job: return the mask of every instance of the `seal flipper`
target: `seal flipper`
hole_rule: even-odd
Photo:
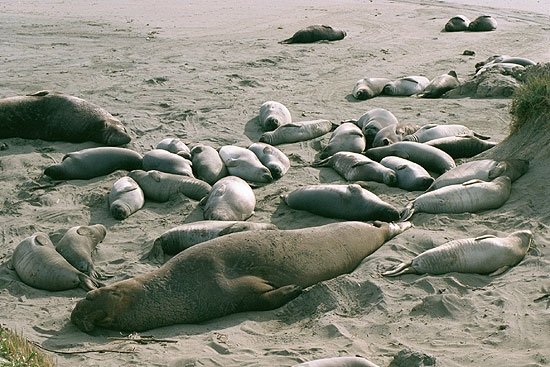
[[[408,221],[412,216],[415,212],[415,209],[412,202],[400,213],[400,216],[399,221],[401,222]]]
[[[507,271],[510,267],[511,266],[506,265],[504,266],[503,266],[493,272],[488,275],[491,276],[496,276],[502,274]]]
[[[328,165],[330,160],[332,156],[330,156],[324,159],[318,160],[311,163],[312,167],[324,167]]]
[[[242,276],[230,281],[230,292],[235,295],[238,295],[241,300],[239,307],[240,310],[258,310],[256,311],[271,310],[280,307],[286,303],[300,295],[302,291],[302,287],[293,284],[284,286],[277,288],[264,279],[256,276]]]
[[[391,270],[386,271],[381,274],[384,276],[391,276],[389,277],[398,276],[404,274],[417,274],[417,273],[413,267],[412,269],[412,260],[407,262],[403,262],[393,269]]]
[[[26,96],[35,96],[39,97],[48,95],[49,93],[49,91],[47,90],[42,90],[30,94],[26,94]]]
[[[247,231],[249,227],[242,223],[235,223],[225,228],[219,232],[218,236],[221,236],[229,234],[243,232],[243,231]]]
[[[78,275],[80,282],[79,286],[85,290],[88,291],[94,290],[101,287],[105,286],[106,285],[102,283],[97,280],[83,273],[78,274]]]
[[[257,305],[260,307],[259,310],[269,310],[278,308],[282,306],[293,299],[299,296],[302,292],[302,287],[295,285],[286,285],[266,292],[260,295],[259,299],[260,303]]]

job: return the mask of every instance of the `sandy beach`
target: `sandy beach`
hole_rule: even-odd
[[[0,324],[17,331],[49,351],[59,366],[286,366],[314,359],[335,356],[360,355],[381,366],[387,366],[402,349],[434,357],[438,366],[513,366],[534,367],[550,365],[550,305],[534,301],[550,290],[550,215],[547,183],[550,155],[543,148],[528,173],[513,183],[511,198],[501,208],[476,214],[416,214],[412,221],[415,227],[386,243],[351,273],[313,286],[288,304],[273,311],[240,313],[196,325],[177,325],[155,329],[137,335],[155,337],[155,342],[139,343],[125,334],[104,330],[88,336],[68,321],[75,303],[86,295],[82,289],[58,292],[41,291],[23,284],[7,264],[18,242],[38,231],[47,232],[54,242],[71,226],[101,223],[107,227],[107,236],[94,255],[96,269],[111,276],[107,284],[155,269],[160,265],[142,259],[160,234],[177,225],[203,219],[197,201],[183,198],[165,203],[147,202],[141,210],[122,222],[110,217],[106,199],[113,182],[126,174],[125,170],[89,180],[71,180],[49,188],[43,170],[70,152],[98,145],[94,143],[78,144],[14,138],[1,140],[9,148],[0,152]],[[200,142],[217,148],[231,144],[246,147],[262,135],[256,120],[260,104],[271,99],[287,105],[294,120],[328,119],[334,122],[357,118],[373,107],[390,109],[401,122],[463,124],[499,143],[508,136],[510,98],[426,99],[382,96],[366,101],[355,101],[350,94],[357,79],[368,77],[436,76],[454,69],[463,81],[475,72],[474,64],[496,54],[516,55],[540,62],[550,61],[550,12],[544,0],[523,3],[491,1],[486,8],[468,2],[361,0],[328,1],[161,1],[34,1],[0,2],[0,55],[2,62],[0,97],[22,95],[45,89],[78,96],[105,108],[124,123],[133,138],[128,147],[143,154],[165,137],[178,137],[191,146]],[[504,235],[519,229],[531,229],[536,245],[520,264],[498,277],[472,274],[381,276],[381,272],[426,250],[450,240],[491,234]],[[309,141],[279,146],[292,162],[289,172],[279,180],[254,190],[257,200],[253,221],[274,224],[281,229],[304,228],[338,221],[287,208],[279,196],[303,185],[346,182],[333,169],[310,167],[330,135]],[[339,42],[296,45],[278,44],[299,29],[312,24],[328,24],[346,31],[348,36]],[[448,19],[458,14],[473,18],[488,13],[499,22],[494,32],[441,32]],[[420,194],[369,182],[368,189],[400,209]],[[465,50],[475,50],[474,56],[462,55]]]

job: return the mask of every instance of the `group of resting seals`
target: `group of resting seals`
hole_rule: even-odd
[[[482,15],[478,17],[473,21],[470,21],[466,16],[462,15],[458,15],[453,17],[445,24],[444,31],[449,32],[467,31],[476,32],[480,32],[491,31],[496,30],[497,26],[496,20],[492,17],[488,15]]]

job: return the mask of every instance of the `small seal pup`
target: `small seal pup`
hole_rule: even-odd
[[[96,248],[98,244],[104,240],[107,232],[105,226],[101,224],[96,224],[89,226],[76,226],[69,229],[63,236],[55,246],[56,251],[72,265],[78,270],[96,279],[99,278],[99,275],[95,270],[91,254]]]
[[[360,153],[364,151],[366,146],[365,140],[361,129],[352,123],[343,123],[334,130],[330,138],[328,143],[320,153],[318,158],[323,159],[333,155],[338,152],[347,151],[347,152]]]
[[[108,204],[111,215],[116,219],[121,220],[125,219],[143,207],[145,200],[143,191],[135,180],[128,176],[124,176],[117,180],[112,187],[108,197]]]
[[[428,273],[438,275],[453,272],[487,274],[491,276],[495,276],[503,273],[510,268],[518,264],[525,256],[533,240],[533,233],[528,230],[518,230],[505,237],[499,237],[488,235],[472,238],[453,240],[426,251],[417,256],[410,261],[402,263],[393,269],[381,274],[385,276],[396,276],[409,273],[418,274]]]
[[[143,170],[147,171],[154,170],[191,177],[194,177],[192,170],[192,162],[189,160],[179,155],[163,149],[153,149],[143,154]]]
[[[427,189],[434,181],[434,180],[426,170],[420,165],[408,160],[394,156],[386,156],[379,163],[394,171],[397,178],[397,186],[402,189],[409,191],[422,191]]]
[[[460,84],[457,74],[453,69],[446,74],[443,74],[438,76],[431,80],[429,84],[426,86],[422,92],[418,94],[418,97],[423,98],[438,98],[442,96],[447,92],[459,86]]]
[[[442,150],[448,154],[454,159],[465,158],[470,158],[497,145],[497,142],[483,140],[475,136],[462,135],[460,136],[455,136],[443,137],[427,141],[424,143]]]
[[[410,96],[421,93],[426,87],[430,83],[429,79],[423,76],[408,76],[390,82],[385,85],[383,89],[383,94],[393,96]]]
[[[274,101],[266,101],[260,106],[259,115],[259,124],[263,131],[271,131],[277,128],[282,125],[287,124],[292,122],[291,114],[287,107],[281,103]]]
[[[125,331],[142,331],[169,325],[187,323],[198,323],[238,312],[270,310],[280,307],[300,295],[303,289],[323,281],[351,272],[367,257],[389,240],[411,227],[410,222],[394,223],[380,223],[344,222],[309,228],[289,230],[263,230],[235,233],[216,238],[185,250],[172,258],[156,270],[111,284],[96,291],[88,292],[86,297],[77,302],[71,314],[71,322],[81,330],[89,333],[97,327]]]
[[[212,185],[220,179],[228,175],[229,174],[226,167],[217,150],[209,146],[201,144],[196,144],[191,150],[193,171],[196,177]]]
[[[332,41],[341,40],[346,36],[346,32],[342,30],[337,30],[330,26],[324,25],[311,25],[296,32],[293,36],[289,38],[279,42],[283,44],[302,43],[312,43],[324,40],[328,41]]]
[[[294,367],[380,367],[375,364],[371,362],[364,358],[355,356],[345,356],[343,357],[334,357],[319,359],[301,363],[293,366]]]
[[[483,31],[491,31],[496,30],[497,26],[497,23],[495,19],[488,15],[484,15],[477,17],[474,21],[470,22],[470,23],[468,27],[468,31],[478,32]]]
[[[294,122],[282,125],[273,131],[264,133],[260,138],[259,141],[272,145],[276,145],[292,143],[310,140],[324,135],[332,130],[333,126],[332,121],[319,119],[321,120],[317,120]]]
[[[363,78],[357,81],[352,91],[353,97],[359,100],[365,100],[373,98],[381,94],[385,85],[392,81],[387,78]]]
[[[0,99],[0,138],[20,137],[26,139],[40,139],[48,141],[64,141],[76,143],[91,141],[110,146],[119,146],[129,143],[131,138],[123,124],[103,108],[77,97],[61,94],[51,93],[47,91],[41,91],[24,96],[17,96]]]
[[[273,177],[269,169],[263,165],[256,155],[250,150],[240,147],[231,145],[221,146],[218,152],[230,175],[236,176],[253,183],[269,183],[273,181]]]
[[[158,202],[165,202],[170,200],[179,195],[183,195],[194,200],[200,200],[206,196],[211,191],[211,186],[207,183],[201,180],[191,177],[167,173],[154,170],[149,171],[137,170],[129,172],[128,176],[135,180],[143,191],[145,198]]]
[[[288,157],[281,151],[275,147],[268,144],[262,143],[253,143],[247,148],[255,154],[263,165],[268,168],[272,175],[273,179],[278,179],[282,177],[289,170],[290,166],[290,161]]]
[[[464,31],[468,30],[468,27],[470,23],[470,21],[466,16],[462,15],[457,15],[448,20],[448,21],[445,25],[444,30],[447,32],[451,32]]]
[[[190,150],[188,146],[178,138],[165,138],[156,145],[155,149],[162,149],[167,151],[178,155],[186,159],[191,160],[191,155]]]
[[[236,176],[228,176],[221,179],[214,184],[209,194],[201,200],[200,204],[203,208],[204,214],[204,219],[210,220],[231,221],[243,221],[247,219],[253,214],[256,203],[255,195],[249,184],[242,179]]]
[[[15,270],[20,279],[26,284],[34,288],[52,291],[58,291],[72,289],[77,287],[81,287],[85,290],[93,290],[103,285],[96,280],[76,269],[56,251],[54,246],[47,234],[42,232],[38,232],[26,238],[16,246],[11,259],[11,265]]]

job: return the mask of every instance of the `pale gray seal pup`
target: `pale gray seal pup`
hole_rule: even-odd
[[[427,192],[419,196],[406,206],[401,215],[401,220],[407,220],[415,213],[419,212],[436,214],[443,213],[474,213],[486,210],[499,208],[507,201],[511,193],[511,181],[509,177],[505,176],[500,176],[489,182],[478,180],[473,180],[460,184],[449,185],[432,191]]]
[[[359,100],[365,100],[373,98],[381,94],[385,85],[392,81],[387,78],[363,78],[357,81],[352,91],[353,97]]]
[[[518,230],[505,237],[498,237],[491,235],[449,241],[439,246],[426,251],[417,256],[410,261],[402,263],[393,269],[381,274],[385,276],[396,276],[404,274],[433,274],[437,275],[453,272],[487,274],[491,276],[495,276],[503,273],[510,268],[518,264],[525,256],[533,240],[533,233],[528,230]]]
[[[371,362],[364,358],[355,356],[345,356],[343,357],[332,357],[319,359],[301,363],[293,366],[294,367],[380,367],[375,364]]]
[[[330,157],[313,163],[312,166],[317,167],[331,167],[340,175],[348,181],[373,181],[383,183],[389,186],[397,186],[397,178],[394,171],[373,160],[361,154],[349,152],[338,152]]]
[[[242,179],[236,176],[228,176],[221,179],[214,184],[208,196],[202,199],[200,204],[203,208],[203,212],[204,219],[210,220],[233,221],[242,221],[247,219],[253,214],[256,203],[255,195],[252,189],[248,183]]]
[[[444,30],[447,32],[451,32],[464,31],[468,30],[468,27],[470,23],[470,21],[466,16],[462,15],[457,15],[448,20],[448,21],[445,25]]]
[[[495,19],[488,15],[484,15],[477,17],[474,21],[470,22],[470,23],[468,27],[468,31],[478,32],[483,31],[491,31],[496,30],[497,26],[497,23]]]
[[[262,143],[253,143],[247,148],[255,154],[263,165],[268,168],[271,174],[274,179],[278,179],[282,177],[289,170],[290,166],[290,161],[288,157],[281,151],[275,147],[268,144]]]
[[[508,63],[515,64],[523,66],[527,66],[536,65],[535,61],[525,58],[506,55],[494,55],[481,62],[475,64],[476,73],[483,67],[490,64],[501,63]]]
[[[321,120],[317,120],[294,122],[282,125],[273,131],[264,133],[260,138],[259,141],[272,145],[276,145],[292,143],[310,140],[324,135],[332,130],[333,126],[332,121],[319,119]]]
[[[220,179],[228,175],[228,171],[217,150],[209,146],[201,144],[197,144],[191,149],[192,159],[192,165],[193,171],[196,177],[212,185]]]
[[[403,137],[407,135],[413,134],[421,127],[417,125],[412,123],[400,123],[396,124],[392,124],[388,126],[382,128],[377,132],[372,141],[370,147],[377,147],[389,145],[403,140]]]
[[[344,222],[309,228],[290,230],[251,231],[231,234],[210,240],[181,252],[156,270],[114,283],[97,291],[88,292],[85,298],[77,303],[71,314],[71,322],[84,332],[92,332],[96,327],[135,332],[181,323],[197,323],[239,312],[269,310],[277,308],[300,295],[303,289],[323,281],[351,272],[367,257],[395,236],[410,228],[411,223],[376,223],[372,225],[360,222]]]
[[[178,155],[186,159],[191,160],[191,155],[190,150],[188,146],[178,138],[165,138],[156,145],[155,149],[162,149],[167,151]]]
[[[167,173],[155,170],[147,171],[139,170],[135,170],[128,173],[128,176],[135,180],[143,191],[145,198],[158,202],[165,202],[170,200],[179,195],[183,195],[194,200],[200,200],[209,194],[212,187],[207,183],[193,177]]]
[[[192,169],[192,162],[189,160],[179,155],[163,149],[153,149],[143,154],[143,170],[147,171],[156,170],[168,173],[176,174],[185,176],[194,177]]]
[[[123,124],[116,118],[104,109],[94,104],[73,96],[51,93],[47,91],[42,91],[24,96],[17,96],[0,99],[0,138],[7,138],[18,137],[28,139],[40,139],[50,141],[64,141],[76,143],[91,141],[110,146],[119,146],[129,143],[131,138]]]
[[[371,220],[394,221],[399,220],[399,214],[396,208],[382,200],[376,195],[357,184],[340,185],[336,184],[320,184],[301,187],[283,196],[283,199],[288,206],[294,209],[304,210],[317,215],[332,218],[367,221]]]
[[[335,129],[332,133],[328,143],[320,153],[318,158],[324,159],[338,152],[344,151],[356,153],[360,153],[364,151],[366,146],[365,140],[361,129],[352,123],[343,123]]]
[[[375,108],[370,110],[369,110],[359,118],[356,122],[357,126],[361,129],[364,135],[366,143],[366,148],[371,148],[376,135],[382,129],[388,126],[395,125],[399,124],[398,120],[393,113],[388,110],[381,108]]]
[[[279,42],[284,44],[301,43],[312,43],[325,40],[330,41],[342,40],[346,36],[346,32],[342,30],[334,29],[333,27],[325,25],[311,25],[296,32],[293,36],[289,38]]]
[[[263,131],[270,131],[274,130],[280,126],[286,124],[291,123],[292,120],[290,112],[286,106],[279,102],[273,101],[266,101],[260,106],[259,115],[259,124]]]
[[[442,150],[448,154],[454,159],[465,158],[470,158],[497,145],[497,143],[492,141],[484,140],[474,136],[455,136],[443,137],[427,141],[424,143]]]
[[[447,92],[459,86],[460,84],[457,74],[453,69],[447,73],[440,75],[431,80],[430,82],[418,96],[421,98],[438,98],[442,96]]]
[[[97,279],[99,276],[95,269],[91,254],[96,248],[99,243],[103,241],[106,235],[107,231],[104,225],[99,224],[88,226],[76,226],[69,229],[62,237],[55,246],[56,251],[75,268],[85,274]]]
[[[424,191],[435,181],[426,170],[420,165],[406,159],[394,156],[386,156],[379,163],[394,171],[397,178],[397,186],[402,189],[409,191]]]
[[[392,81],[384,86],[383,90],[383,94],[393,96],[410,96],[421,93],[429,83],[430,81],[429,79],[423,76],[408,76]]]
[[[86,290],[92,290],[103,285],[96,280],[76,269],[56,251],[54,246],[47,234],[42,232],[38,232],[27,238],[18,244],[13,253],[11,260],[11,265],[15,270],[20,279],[26,284],[35,288],[51,291],[58,291],[71,289],[80,287]]]
[[[145,200],[143,191],[135,180],[128,176],[124,176],[117,180],[112,187],[108,197],[108,204],[111,215],[116,219],[121,220],[125,219],[143,207]]]
[[[403,137],[403,141],[412,141],[422,143],[435,139],[453,136],[474,136],[486,140],[490,137],[479,134],[464,125],[456,124],[426,124],[421,127],[414,133]]]
[[[240,147],[231,145],[221,146],[218,152],[230,175],[236,176],[253,183],[268,183],[273,181],[273,177],[269,169],[265,167],[255,154],[250,150]]]
[[[48,167],[44,170],[44,174],[55,180],[89,179],[109,174],[117,170],[127,170],[142,169],[142,156],[133,150],[125,148],[115,147],[95,147],[69,153],[64,156],[61,163],[52,165]]]

